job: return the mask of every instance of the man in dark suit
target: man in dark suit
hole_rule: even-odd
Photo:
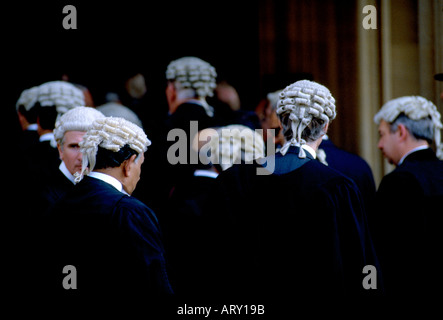
[[[42,181],[46,181],[50,177],[57,173],[60,163],[59,154],[57,150],[57,144],[55,140],[53,131],[56,123],[60,116],[72,107],[85,105],[85,100],[83,92],[72,84],[64,81],[49,81],[29,90],[31,95],[29,106],[33,106],[31,110],[35,110],[37,119],[37,132],[39,136],[39,143],[31,148],[28,148],[23,156],[24,169],[22,179],[29,181],[31,178],[30,186],[30,192],[40,186]]]
[[[47,273],[50,283],[61,298],[91,298],[95,301],[105,302],[109,299],[142,298],[148,303],[147,297],[168,295],[172,294],[167,274],[161,233],[157,219],[153,211],[140,201],[131,196],[139,179],[145,151],[150,142],[141,128],[122,118],[109,117],[96,120],[80,142],[80,151],[84,154],[81,173],[76,175],[77,184],[54,208],[48,219],[48,243],[50,262]],[[73,265],[78,271],[78,287],[70,292],[62,282],[62,269],[67,265]]]
[[[387,102],[375,116],[374,121],[378,124],[380,137],[378,147],[391,164],[397,167],[383,178],[378,189],[375,216],[370,221],[385,277],[386,293],[393,298],[411,298],[430,297],[436,290],[440,290],[442,282],[440,265],[437,263],[443,246],[442,236],[443,220],[441,207],[443,202],[443,163],[439,158],[443,158],[440,139],[441,122],[439,113],[433,103],[420,96],[405,96]],[[437,155],[431,147],[434,142],[437,149]]]
[[[166,90],[166,94],[169,110],[169,116],[166,124],[167,136],[175,129],[183,130],[186,133],[187,143],[185,143],[187,156],[183,158],[183,149],[179,150],[179,164],[173,167],[178,169],[171,178],[178,182],[190,176],[197,167],[197,163],[191,163],[192,155],[198,155],[195,151],[189,148],[196,132],[214,125],[214,108],[207,103],[206,98],[212,96],[216,85],[215,79],[217,75],[214,67],[208,63],[196,57],[184,57],[173,61],[168,66],[166,72],[166,77],[168,81]],[[168,149],[168,163],[173,162],[169,158],[171,148]],[[199,127],[192,127],[192,122]]]
[[[324,160],[329,167],[337,170],[353,180],[357,184],[363,198],[368,216],[372,211],[373,205],[375,198],[376,187],[372,171],[369,165],[364,159],[357,155],[349,152],[341,148],[338,148],[325,134],[319,147],[319,150],[323,150],[326,156]]]
[[[91,107],[84,107],[80,106],[71,109],[61,116],[57,122],[54,131],[54,137],[57,142],[57,146],[61,162],[57,171],[42,182],[39,194],[39,204],[38,208],[45,214],[48,210],[75,185],[74,176],[75,172],[80,172],[82,165],[82,155],[80,151],[79,143],[88,129],[90,128],[94,120],[105,117],[102,113]]]
[[[39,142],[27,150],[25,157],[27,162],[26,167],[26,174],[32,177],[35,185],[55,172],[60,162],[53,133],[54,130],[57,113],[55,106],[42,106],[38,103],[36,103],[37,115],[37,132],[39,136]]]
[[[193,143],[193,148],[199,151],[199,156],[206,165],[202,165],[199,169],[195,170],[193,175],[181,184],[177,184],[170,194],[168,201],[168,209],[163,217],[162,224],[165,236],[166,249],[169,255],[169,259],[175,282],[174,289],[178,296],[189,298],[189,296],[198,297],[212,285],[210,271],[206,266],[208,255],[213,249],[208,241],[208,226],[206,222],[213,211],[213,195],[216,191],[216,178],[219,173],[236,163],[251,161],[256,158],[263,157],[264,151],[264,144],[262,136],[245,125],[229,125],[216,129],[208,128],[200,131],[195,137]],[[208,152],[204,152],[201,148],[208,148]]]
[[[377,268],[378,264],[368,232],[364,207],[360,193],[355,183],[339,172],[331,169],[316,160],[316,151],[330,123],[336,116],[334,99],[327,88],[317,83],[305,80],[290,85],[281,93],[277,110],[282,125],[285,142],[280,152],[266,158],[266,163],[245,164],[235,165],[220,174],[217,179],[218,184],[214,204],[216,203],[214,229],[220,232],[213,232],[219,253],[214,259],[215,264],[221,266],[224,272],[220,272],[222,294],[253,298],[257,301],[268,301],[271,312],[289,312],[290,300],[298,303],[297,311],[310,309],[312,303],[323,305],[359,297],[372,293],[364,288],[362,270],[367,264]],[[381,289],[380,282],[374,281],[374,288]],[[266,197],[261,196],[265,190]]]

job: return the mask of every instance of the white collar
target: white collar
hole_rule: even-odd
[[[66,164],[62,161],[59,167],[59,169],[64,175],[69,180],[74,184],[75,184],[74,177],[69,171],[66,166]]]
[[[418,151],[423,150],[429,148],[429,146],[427,145],[423,145],[419,146],[415,148],[414,148],[409,151],[402,157],[398,163],[398,165],[401,165],[406,157],[412,153]]]
[[[54,140],[55,139],[54,136],[53,132],[49,132],[49,133],[44,134],[39,137],[39,141],[41,142]]]
[[[315,160],[316,158],[316,152],[313,148],[306,144],[302,144],[302,146],[301,147],[307,151],[312,155]]]
[[[205,170],[198,169],[194,171],[194,176],[201,176],[213,178],[217,178],[218,174],[217,172],[206,170]]]
[[[31,131],[37,131],[38,127],[39,126],[35,123],[31,124],[29,124],[27,128],[26,129],[26,130]]]
[[[90,177],[98,179],[107,183],[111,185],[117,189],[119,191],[127,195],[130,195],[124,191],[123,187],[121,182],[115,178],[111,176],[100,172],[94,171],[93,171],[88,174],[89,178]]]

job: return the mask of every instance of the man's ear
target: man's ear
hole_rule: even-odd
[[[125,177],[129,177],[131,175],[131,171],[134,164],[135,164],[135,160],[137,156],[138,155],[134,154],[128,159],[123,162],[123,168]]]
[[[407,128],[402,124],[399,124],[397,128],[397,131],[401,140],[406,140],[409,136],[409,132]]]
[[[323,130],[325,134],[327,133],[329,126],[329,122],[327,123],[326,124]]]
[[[169,103],[170,103],[176,100],[177,93],[176,90],[174,83],[172,81],[168,81],[166,89],[166,94],[168,102]]]
[[[58,143],[57,142],[57,148],[59,153],[59,157],[61,161],[62,160],[63,162],[63,157],[62,146]]]

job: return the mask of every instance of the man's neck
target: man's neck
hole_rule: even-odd
[[[323,137],[320,138],[314,141],[310,141],[305,144],[309,146],[316,152],[317,152],[318,148],[321,143],[323,139]]]
[[[93,171],[105,174],[110,176],[116,179],[121,182],[122,182],[121,174],[120,172],[120,168],[118,167],[113,168],[109,167],[110,168],[98,169],[94,169]]]
[[[89,176],[102,180],[110,184],[116,188],[119,191],[125,194],[129,195],[125,190],[124,186],[121,179],[118,178],[118,174],[116,174],[116,170],[112,170],[118,168],[105,168],[107,169],[103,169],[93,170],[89,175]],[[109,179],[110,176],[113,179]],[[108,176],[108,178],[105,177]]]

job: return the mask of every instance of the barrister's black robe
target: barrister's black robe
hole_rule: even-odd
[[[210,243],[208,243],[206,233],[208,228],[205,215],[211,214],[211,210],[214,204],[208,203],[211,195],[213,195],[216,179],[212,177],[202,176],[192,176],[187,180],[175,186],[168,200],[168,204],[167,209],[160,218],[160,223],[164,232],[165,246],[170,267],[171,282],[174,288],[174,291],[178,296],[188,298],[191,296],[200,297],[204,295],[206,285],[209,284],[210,278],[207,272],[209,271],[206,266],[208,253],[212,250]]]
[[[34,209],[34,213],[36,216],[38,211],[38,217],[40,218],[45,215],[54,207],[56,203],[66,195],[75,185],[65,176],[61,170],[57,170],[56,172],[43,181],[41,181],[41,186],[35,191],[35,195],[37,198],[35,204],[38,206]]]
[[[56,147],[52,147],[50,141],[42,141],[30,148],[24,156],[26,156],[26,164],[25,171],[27,175],[31,176],[34,180],[35,185],[38,185],[42,180],[46,179],[57,171],[59,167],[61,161],[59,157],[59,153]]]
[[[50,141],[41,141],[43,142],[38,142],[24,151],[23,152],[18,160],[18,166],[21,170],[16,170],[17,187],[22,193],[27,195],[25,202],[22,198],[17,203],[17,209],[24,218],[26,224],[28,219],[33,219],[45,210],[40,205],[40,194],[42,190],[42,185],[53,179],[57,175],[59,174],[59,166],[61,162],[57,148],[51,146]]]
[[[366,206],[368,217],[370,214],[375,200],[376,186],[371,168],[365,160],[357,155],[337,147],[331,140],[327,139],[321,142],[319,149],[325,150],[326,156],[326,160],[329,167],[337,170],[353,180],[359,188]]]
[[[185,150],[180,149],[181,153],[186,152],[186,163],[179,163],[171,166],[169,159],[168,160],[167,177],[170,182],[172,187],[192,177],[193,173],[196,169],[201,168],[201,164],[199,160],[195,164],[192,158],[199,159],[197,152],[191,148],[192,143],[194,136],[197,132],[192,130],[202,130],[214,125],[214,119],[208,116],[203,106],[197,102],[191,101],[179,105],[174,113],[169,116],[166,122],[167,135],[175,129],[183,130],[186,135],[186,141],[181,141],[186,148]],[[169,141],[165,143],[169,148],[177,143],[176,141]],[[197,125],[193,129],[192,125]],[[169,152],[168,149],[165,154]]]
[[[203,106],[194,101],[192,102],[186,102],[177,107],[176,111],[168,116],[166,120],[159,127],[159,132],[156,133],[158,141],[152,145],[147,152],[148,154],[145,161],[144,169],[141,174],[142,176],[134,195],[143,201],[150,204],[159,217],[166,206],[171,191],[176,185],[188,180],[192,177],[195,170],[202,167],[200,161],[191,164],[191,152],[196,159],[198,159],[198,155],[196,151],[192,151],[190,147],[192,143],[193,136],[191,136],[191,122],[196,121],[199,130],[214,126],[214,119],[208,116]],[[172,160],[168,158],[170,149],[179,146],[183,147],[171,157],[178,157],[178,155],[186,155],[185,163],[172,164]],[[168,141],[168,135],[173,133],[174,129],[182,130],[185,134],[182,140],[174,136],[175,141]],[[152,176],[157,176],[156,183],[152,183]]]
[[[133,197],[125,195],[117,190],[111,185],[98,179],[87,176],[58,202],[47,220],[47,235],[46,240],[49,251],[47,271],[48,280],[46,284],[50,292],[55,291],[59,295],[68,294],[97,299],[149,296],[154,295],[168,295],[172,292],[167,275],[161,233],[156,216],[147,206]],[[65,265],[74,265],[78,273],[78,290],[69,292],[63,289],[62,282],[63,277],[62,270]]]
[[[362,285],[364,266],[369,264],[378,267],[378,263],[367,228],[366,218],[360,192],[354,182],[338,172],[314,160],[308,152],[305,160],[298,157],[298,148],[292,146],[286,155],[277,154],[275,158],[275,169],[272,175],[258,175],[256,170],[262,166],[258,164],[247,164],[235,165],[217,177],[218,189],[216,193],[220,200],[214,205],[220,209],[217,214],[217,220],[213,223],[215,243],[219,238],[219,254],[214,257],[213,265],[220,266],[220,291],[228,296],[237,294],[244,297],[257,296],[256,302],[264,298],[276,300],[287,299],[276,308],[286,308],[299,300],[322,303],[333,298],[347,298],[367,295]],[[378,282],[378,289],[382,288]]]
[[[373,236],[385,276],[386,293],[391,299],[406,298],[416,301],[420,298],[441,297],[441,293],[434,295],[441,291],[443,283],[441,258],[443,245],[443,161],[438,160],[431,148],[410,153],[397,168],[383,178],[377,191],[376,209],[374,218],[369,220]]]

